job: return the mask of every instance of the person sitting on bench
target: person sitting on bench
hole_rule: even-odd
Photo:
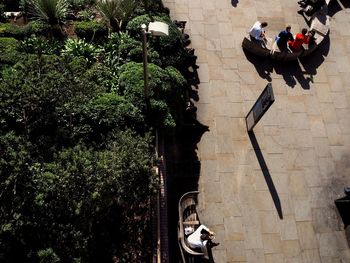
[[[285,30],[281,31],[278,36],[276,41],[277,41],[278,48],[282,51],[282,52],[287,50],[287,42],[290,41],[294,41],[294,38],[291,32],[291,26],[289,25],[287,25]]]
[[[195,250],[199,250],[204,253],[207,254],[207,247],[211,248],[219,245],[219,243],[215,243],[211,241],[215,238],[215,233],[210,230],[204,225],[200,225],[193,233],[188,236],[187,240],[191,248]]]
[[[251,40],[256,42],[260,44],[261,46],[266,48],[266,44],[267,40],[265,35],[265,31],[264,28],[268,26],[268,23],[266,22],[261,22],[261,23],[258,21],[254,23],[254,24],[250,30],[249,33]]]
[[[288,41],[288,44],[290,48],[293,52],[296,52],[301,50],[303,44],[308,44],[310,40],[310,34],[309,34],[307,29],[305,28],[303,28],[301,33],[298,33],[295,38],[294,41]]]

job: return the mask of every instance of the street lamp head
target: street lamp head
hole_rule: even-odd
[[[147,27],[146,24],[142,24],[141,27],[141,29],[146,30]]]
[[[168,36],[169,34],[169,28],[168,24],[167,24],[163,22],[150,22],[148,27],[149,33],[150,31],[152,35],[157,36]]]

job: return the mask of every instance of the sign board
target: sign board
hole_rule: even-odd
[[[271,83],[268,83],[267,85],[249,112],[246,117],[246,124],[248,132],[251,131],[268,109],[273,103],[275,101],[273,93],[273,91]]]
[[[345,197],[335,200],[335,204],[341,217],[345,227],[348,227],[346,226],[350,225],[350,198],[348,197]]]

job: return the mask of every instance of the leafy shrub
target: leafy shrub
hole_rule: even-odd
[[[0,52],[4,51],[15,50],[18,43],[18,40],[14,39],[16,38],[6,37],[1,37],[0,40]]]
[[[104,63],[96,63],[92,65],[90,69],[87,70],[86,73],[90,79],[92,79],[101,87],[107,92],[114,92],[117,90],[118,84],[118,78],[117,73],[118,69],[113,68],[113,66],[105,63],[106,58],[103,59]]]
[[[25,26],[20,26],[8,23],[1,23],[0,26],[0,36],[3,37],[13,37],[17,39],[22,39],[29,34],[30,28],[31,27]]]
[[[38,20],[34,21],[32,21],[29,23],[30,29],[30,34],[41,35],[47,35],[50,30],[50,26],[48,24]]]
[[[176,127],[176,123],[173,117],[170,113],[169,111],[169,107],[166,103],[165,101],[159,101],[152,99],[150,101],[151,108],[149,113],[152,117],[152,124],[156,126],[157,127],[162,127],[164,128],[166,132],[171,133],[174,129]]]
[[[60,262],[60,259],[53,250],[52,248],[47,248],[49,249],[43,249],[38,251],[38,253],[39,263],[56,263]]]
[[[142,47],[142,43],[129,36],[129,34],[125,33],[119,33],[121,34],[113,33],[109,36],[107,43],[105,45],[106,51],[110,51],[117,50],[120,56],[123,60],[127,60],[128,57],[131,50],[141,47]]]
[[[43,243],[49,241],[54,244],[55,252],[60,256],[65,255],[67,259],[62,262],[73,262],[72,257],[79,255],[86,259],[81,262],[108,262],[111,257],[111,249],[118,244],[127,244],[129,248],[128,253],[136,247],[145,245],[145,238],[141,244],[135,240],[145,235],[144,231],[149,219],[145,217],[146,209],[132,209],[146,201],[150,191],[156,187],[156,180],[149,170],[153,156],[150,151],[148,137],[144,138],[128,131],[116,133],[111,141],[106,140],[107,150],[99,151],[80,146],[63,150],[56,155],[53,162],[42,164],[36,164],[33,168],[36,196],[34,206],[38,220],[37,224],[42,226],[40,233],[47,230],[50,234],[48,240],[39,240]],[[117,254],[121,250],[125,252],[125,247],[115,247]],[[97,255],[97,250],[101,256],[98,260],[91,258]],[[120,223],[116,231],[113,221]],[[136,216],[142,216],[143,220],[135,220]],[[144,259],[135,262],[150,262]],[[127,211],[131,209],[134,211],[129,215]],[[48,228],[46,222],[50,222]]]
[[[0,22],[6,22],[6,18],[4,13],[5,11],[5,5],[0,2]]]
[[[95,16],[94,12],[92,12],[92,11],[88,9],[84,9],[84,10],[79,11],[76,16],[77,19],[81,21],[91,21]]]
[[[67,39],[63,50],[62,51],[63,54],[67,56],[74,57],[81,57],[85,59],[90,64],[96,61],[97,56],[101,50],[92,44],[90,44],[80,39]]]
[[[0,23],[0,37],[12,37],[18,39],[23,39],[28,36],[32,34],[40,35],[44,35],[48,33],[49,27],[45,24],[41,22],[37,21],[33,21],[24,26],[20,26],[8,23]]]
[[[82,10],[85,6],[86,5],[90,4],[96,1],[88,0],[68,0],[69,4],[71,8],[71,9],[78,10]]]
[[[31,154],[25,139],[14,134],[0,134],[0,147],[2,151],[0,158],[0,166],[2,173],[0,180],[0,206],[2,213],[0,224],[0,257],[6,262],[41,262],[45,263],[64,262],[109,262],[113,254],[121,258],[129,258],[128,262],[150,262],[150,241],[149,237],[150,223],[148,199],[150,194],[156,190],[158,185],[156,177],[149,169],[153,163],[153,156],[150,145],[151,139],[148,135],[140,136],[130,131],[115,133],[105,140],[106,147],[101,151],[82,145],[65,148],[57,152],[50,161],[43,162],[35,154]],[[117,221],[119,227],[114,227]]]
[[[78,21],[74,22],[74,26],[75,30],[76,33],[79,38],[86,39],[87,41],[91,41],[95,39],[99,39],[108,35],[108,30],[107,25],[103,22],[99,22],[95,20],[91,20],[93,21]]]
[[[105,57],[106,55],[105,63],[111,65],[114,69],[118,66],[130,61],[139,62],[143,62],[143,57],[142,42],[134,39],[128,34],[123,32],[119,34],[115,33],[110,34],[107,41],[104,46],[105,50]],[[149,63],[153,63],[157,65],[161,65],[161,61],[158,52],[157,52],[149,48],[148,53],[148,59]]]
[[[124,98],[113,93],[102,93],[82,105],[70,104],[69,103],[65,104],[63,108],[59,110],[62,116],[67,115],[75,116],[69,121],[71,121],[70,125],[73,127],[72,132],[72,136],[77,140],[98,141],[102,138],[105,138],[111,131],[124,130],[131,128],[136,131],[143,131],[145,126],[142,112]],[[68,122],[65,126],[69,126]]]
[[[144,0],[139,2],[141,3],[139,4],[135,7],[133,14],[135,16],[133,17],[145,14],[148,14],[152,16],[160,15],[169,14],[169,9],[165,7],[164,6],[161,0]]]
[[[152,102],[152,100],[158,101],[150,104],[156,107],[151,108],[153,124],[168,129],[173,128],[166,125],[176,123],[176,121],[180,116],[178,114],[179,110],[184,104],[184,90],[186,83],[185,79],[182,76],[176,69],[170,67],[165,69],[163,69],[153,64],[149,64],[149,95]],[[146,105],[145,100],[145,95],[143,77],[143,66],[141,63],[130,62],[120,67],[119,86],[118,93],[126,97],[128,100],[141,109],[145,109]]]
[[[32,35],[31,37],[27,38],[22,41],[21,42],[18,49],[23,52],[27,53],[28,54],[39,54],[37,55],[45,54],[47,55],[54,54],[58,55],[60,51],[62,48],[62,43],[58,41],[54,40],[49,40],[43,37]]]
[[[129,102],[123,98],[113,93],[104,93],[93,99],[84,107],[84,112],[87,117],[96,124],[96,127],[111,129],[114,128],[120,128],[124,129],[127,127],[136,127],[140,125],[143,121],[143,117],[138,109]]]
[[[184,49],[184,45],[182,37],[182,34],[179,30],[173,23],[168,16],[156,16],[151,18],[157,21],[167,23],[169,26],[169,36],[157,37],[150,37],[148,42],[151,48],[158,52],[161,59],[163,65],[168,66],[172,66],[179,67],[183,61]],[[152,21],[149,15],[141,15],[131,20],[127,25],[127,29],[131,35],[137,39],[141,39],[141,25],[144,24],[148,25]]]
[[[58,121],[58,111],[64,104],[71,103],[79,106],[84,104],[103,90],[87,72],[86,61],[78,58],[66,59],[55,56],[43,56],[40,64],[36,57],[28,56],[23,60],[19,61],[13,68],[6,68],[1,72],[0,93],[0,115],[7,121],[0,126],[0,131],[10,129],[14,130],[20,134],[25,134],[30,141],[34,140],[37,146],[37,151],[41,151],[45,152],[45,156],[49,157],[52,150],[54,150],[57,143],[62,144],[67,141],[71,140],[70,135],[70,126],[64,126],[62,120]]]
[[[0,64],[1,66],[8,65],[13,65],[19,61],[17,60],[20,60],[21,55],[17,50],[18,42],[19,41],[14,38],[5,37],[1,37],[0,40]]]

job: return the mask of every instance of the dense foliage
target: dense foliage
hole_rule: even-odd
[[[1,192],[0,199],[1,207],[0,254],[9,262],[37,262],[39,257],[51,251],[63,262],[96,262],[96,257],[108,261],[113,254],[126,258],[135,256],[136,252],[127,254],[118,244],[128,245],[131,251],[143,250],[138,237],[149,234],[148,213],[147,207],[148,197],[156,187],[156,179],[150,169],[153,162],[149,137],[145,132],[145,124],[140,110],[129,101],[98,85],[95,68],[86,69],[87,65],[85,59],[71,59],[66,57],[44,56],[38,61],[36,55],[28,55],[28,59],[2,70],[0,89],[0,115],[1,129],[0,147],[2,154],[0,161],[1,181]],[[136,229],[129,231],[136,224],[140,226]],[[120,242],[127,236],[127,241]],[[148,255],[146,250],[142,256]],[[129,130],[136,130],[138,134]]]
[[[0,25],[0,233],[0,262],[110,262],[113,256],[122,262],[150,262],[151,252],[151,200],[158,189],[158,179],[152,168],[157,161],[154,155],[154,129],[164,133],[171,132],[182,123],[187,84],[186,80],[178,70],[181,66],[181,52],[184,48],[181,35],[166,15],[167,11],[159,1],[143,0],[136,7],[134,1],[111,1],[122,10],[117,10],[109,19],[102,5],[105,1],[83,0],[24,0],[11,2],[2,0],[2,9],[19,8],[30,11],[28,21],[20,25],[4,21]],[[149,102],[145,97],[143,77],[142,48],[139,32],[139,23],[149,23],[153,17],[170,24],[170,37],[162,39],[148,39],[149,75]],[[68,27],[63,22],[69,15],[76,18],[78,13],[87,18],[73,23],[74,38],[67,37]],[[90,19],[98,8],[108,20],[115,33],[108,33],[105,21]],[[58,30],[61,34],[53,34],[53,30]],[[145,12],[153,16],[145,16]]]

